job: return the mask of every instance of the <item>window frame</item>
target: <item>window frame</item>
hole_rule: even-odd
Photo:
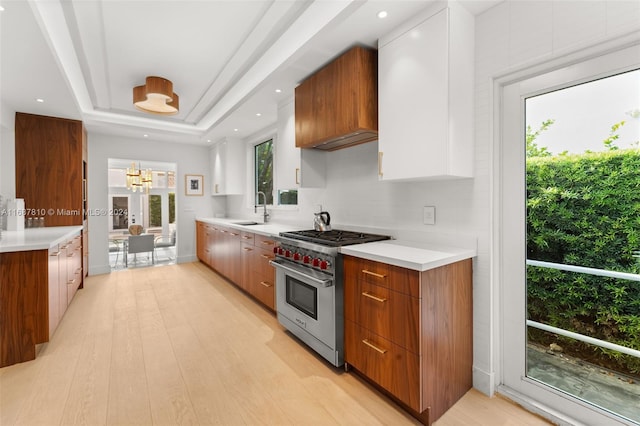
[[[499,339],[497,346],[498,360],[499,392],[533,411],[546,412],[547,416],[560,423],[578,421],[587,423],[610,424],[628,424],[621,418],[546,385],[526,377],[526,233],[525,134],[525,98],[632,70],[640,66],[637,56],[638,43],[630,47],[626,45],[599,51],[586,50],[571,59],[563,58],[532,68],[496,78],[494,82],[494,105],[495,129],[493,151],[493,189],[492,250],[494,254],[492,262],[492,279],[495,283],[499,320],[497,324]]]
[[[274,138],[269,138],[260,142],[253,144],[252,154],[251,154],[253,162],[253,184],[254,203],[258,205],[259,199],[258,201],[257,193],[259,189],[258,176],[258,156],[257,156],[259,147],[264,144],[271,143],[271,189],[270,193],[263,191],[267,199],[270,195],[271,202],[266,205],[271,206],[275,205],[275,201],[274,190],[275,186],[274,183],[275,179],[274,178],[275,166],[274,162],[275,158],[274,151],[275,143]]]

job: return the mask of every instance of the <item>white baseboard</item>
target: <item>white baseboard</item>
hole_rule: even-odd
[[[111,272],[111,267],[108,263],[107,265],[91,266],[89,268],[89,276],[96,275],[107,274]]]
[[[495,377],[495,373],[487,372],[481,369],[474,366],[473,369],[473,375],[472,379],[474,388],[488,396],[493,396],[496,390]]]

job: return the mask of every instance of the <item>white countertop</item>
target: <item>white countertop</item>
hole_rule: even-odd
[[[261,223],[254,225],[242,225],[238,223],[254,222],[250,219],[228,218],[195,218],[199,221],[215,225],[215,224],[253,233],[259,234],[270,237],[279,235],[282,232],[299,231],[297,230],[309,229],[304,227],[275,223]]]
[[[83,226],[63,226],[59,227],[28,228],[22,231],[2,231],[0,239],[0,253],[49,249],[53,246],[62,242],[68,239],[82,230]]]
[[[424,271],[474,257],[478,254],[475,249],[462,248],[422,242],[418,242],[403,240],[388,240],[384,241],[345,246],[339,249],[342,254],[350,255],[370,260],[382,262],[397,266],[419,271]]]
[[[384,241],[345,246],[338,248],[341,253],[371,260],[378,261],[418,271],[423,271],[477,256],[477,249],[459,247],[433,242],[412,241],[403,239],[393,239]],[[289,224],[271,223],[252,225],[240,225],[239,222],[251,222],[251,219],[231,218],[196,218],[196,220],[215,225],[216,224],[267,236],[276,236],[283,232],[295,231],[309,229],[311,227],[297,226]]]

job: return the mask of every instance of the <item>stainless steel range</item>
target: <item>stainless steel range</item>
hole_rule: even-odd
[[[344,365],[344,321],[343,272],[342,257],[337,250],[341,246],[391,239],[389,236],[338,230],[326,231],[304,230],[306,231],[285,232],[276,237],[280,245],[273,250],[277,258],[270,262],[276,269],[276,309],[279,322],[291,332],[335,366]]]

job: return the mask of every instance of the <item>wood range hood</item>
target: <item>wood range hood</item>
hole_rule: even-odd
[[[351,48],[302,82],[295,90],[295,127],[296,147],[334,150],[376,140],[378,139],[377,54],[376,50],[359,46]]]

